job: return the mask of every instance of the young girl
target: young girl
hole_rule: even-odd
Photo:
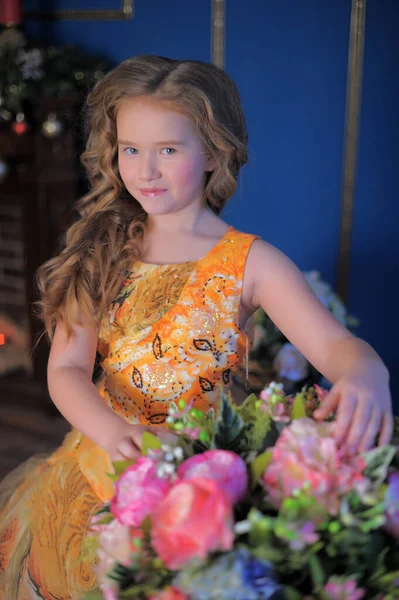
[[[180,61],[152,56],[141,56],[125,61],[98,83],[88,98],[88,144],[83,157],[92,189],[79,203],[81,219],[68,230],[66,248],[39,270],[42,315],[52,340],[48,371],[49,391],[54,402],[73,428],[60,448],[45,459],[33,458],[5,479],[1,487],[2,509],[0,516],[0,597],[9,600],[79,600],[97,585],[92,565],[81,560],[80,553],[90,517],[112,494],[112,483],[105,473],[112,471],[111,460],[138,456],[143,431],[149,429],[162,435],[170,401],[184,399],[205,410],[214,405],[221,383],[229,386],[232,373],[248,351],[247,327],[250,317],[260,305],[286,336],[334,385],[318,417],[322,419],[337,408],[336,435],[348,453],[369,448],[379,434],[379,444],[389,443],[392,427],[388,374],[379,356],[364,342],[355,338],[335,320],[311,292],[297,268],[282,253],[254,235],[241,232],[221,220],[220,213],[235,190],[239,170],[247,161],[247,134],[238,92],[230,78],[215,66],[197,61]],[[97,350],[101,358],[101,376],[91,383]]]

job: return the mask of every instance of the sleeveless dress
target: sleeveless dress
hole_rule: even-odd
[[[249,250],[256,236],[240,232],[231,226],[226,233],[206,256],[197,261],[160,266],[135,261],[120,292],[102,321],[99,332],[100,375],[96,385],[104,401],[122,418],[129,422],[164,426],[170,402],[182,399],[194,402],[194,406],[205,411],[214,405],[220,392],[220,385],[229,386],[234,369],[241,363],[248,349],[248,337],[239,324],[240,305],[244,270]],[[113,495],[113,483],[106,474],[113,470],[108,453],[73,428],[58,449],[48,457],[33,457],[9,474],[0,485],[0,598],[10,600],[80,600],[97,585],[92,561],[81,558],[82,542],[88,531],[88,522],[93,513]]]

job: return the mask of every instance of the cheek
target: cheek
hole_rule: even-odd
[[[188,161],[181,165],[175,171],[174,177],[174,181],[179,185],[186,187],[195,187],[202,184],[204,180],[204,168],[202,162],[198,160],[191,160],[193,161]]]
[[[127,181],[131,180],[132,174],[132,168],[127,165],[126,161],[123,156],[119,156],[118,159],[118,167],[120,176],[125,185]]]

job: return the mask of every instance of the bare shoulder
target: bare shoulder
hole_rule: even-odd
[[[245,275],[248,293],[250,294],[250,300],[252,305],[255,309],[262,305],[261,300],[268,288],[274,285],[278,282],[281,284],[294,284],[303,281],[303,276],[298,268],[289,257],[280,250],[271,244],[261,239],[255,239],[252,245],[248,256]]]
[[[254,268],[262,265],[266,261],[270,261],[274,263],[277,261],[286,261],[293,264],[287,256],[281,251],[277,248],[271,244],[267,242],[262,239],[255,239],[252,245],[248,258],[248,263],[250,267],[251,263]]]

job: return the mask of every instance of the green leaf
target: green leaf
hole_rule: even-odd
[[[254,489],[269,463],[272,457],[272,450],[267,450],[261,454],[256,457],[252,462],[250,466],[251,478],[251,485],[252,489]]]
[[[161,449],[162,445],[161,441],[158,437],[151,433],[147,431],[143,433],[142,440],[142,453],[145,457],[148,454],[150,450],[156,450]]]
[[[255,393],[249,395],[236,410],[245,421],[253,420],[256,415],[257,415],[258,411],[256,407],[256,403],[258,402],[258,398]]]
[[[99,525],[108,524],[114,520],[115,519],[114,515],[110,513],[110,514],[105,515],[100,521],[96,522],[96,525]]]
[[[213,407],[209,409],[205,415],[205,420],[209,420],[213,422],[215,417],[215,412]]]
[[[360,455],[365,460],[367,465],[363,473],[367,477],[377,483],[381,483],[386,479],[387,475],[388,469],[396,453],[396,448],[390,445],[380,446]]]
[[[83,600],[103,600],[103,596],[100,591],[96,590],[94,590],[89,592],[84,595]]]
[[[399,570],[395,570],[397,571],[393,571],[383,574],[378,580],[378,585],[381,589],[385,589],[388,587],[394,586],[396,581],[399,579]],[[394,589],[394,587],[391,588],[396,590],[396,585]]]
[[[297,393],[299,394],[296,394],[292,408],[291,416],[292,420],[302,418],[307,416],[306,413],[303,396],[301,393]]]
[[[267,412],[262,411],[255,405],[260,401],[255,394],[251,394],[236,410],[239,415],[243,418],[247,426],[245,433],[246,435],[246,447],[244,447],[243,440],[241,440],[240,448],[241,452],[248,451],[261,452],[266,448],[274,445],[279,435],[276,429],[275,424],[271,419]]]
[[[301,600],[303,596],[300,592],[298,592],[294,587],[284,585],[284,596],[285,600]]]
[[[323,587],[325,579],[325,576],[321,562],[315,554],[310,557],[309,562],[311,575],[315,590],[321,590]]]
[[[112,463],[114,468],[117,475],[121,475],[125,470],[133,464],[134,464],[134,461],[130,460],[125,460],[123,461],[116,461]]]
[[[95,512],[95,515],[98,515],[103,513],[110,512],[111,505],[109,504],[111,503],[107,503],[103,505],[99,510]]]
[[[217,417],[215,424],[214,434],[212,442],[212,448],[230,450],[234,450],[237,446],[240,435],[243,435],[245,429],[245,425],[244,421],[233,405],[230,397],[223,390],[221,393],[221,408]]]

